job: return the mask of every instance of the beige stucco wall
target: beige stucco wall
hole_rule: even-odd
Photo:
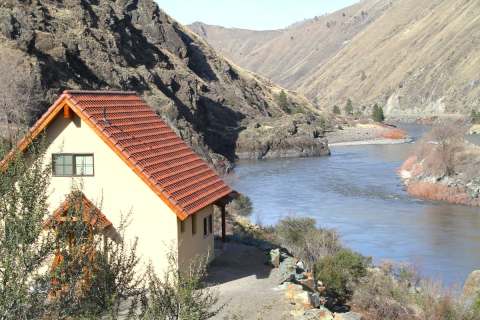
[[[60,114],[47,129],[47,136],[48,146],[46,154],[46,161],[51,162],[51,153],[94,153],[95,176],[91,177],[74,178],[64,177],[52,177],[49,199],[50,210],[55,210],[74,186],[79,186],[85,195],[94,203],[98,205],[101,210],[114,225],[118,227],[122,214],[126,215],[131,211],[131,224],[127,227],[126,241],[139,237],[138,250],[142,257],[143,265],[151,261],[156,270],[161,273],[168,266],[166,256],[169,251],[179,249],[179,224],[177,217],[171,210],[101,139],[88,125],[75,116],[72,120],[66,119]],[[186,239],[180,247],[183,252],[178,253],[179,259],[194,254],[204,254],[213,248],[213,239],[203,239],[196,241],[198,237],[203,237],[203,225],[199,225],[197,234],[195,238],[181,237]],[[206,214],[210,209],[204,209],[199,215]],[[197,222],[202,224],[202,217],[198,216]]]
[[[184,231],[181,233],[181,222],[178,220],[178,229],[179,239],[178,243],[179,247],[179,255],[178,255],[180,267],[183,268],[188,267],[190,259],[203,258],[207,257],[211,261],[214,257],[214,236],[208,232],[208,223],[207,226],[207,236],[204,236],[203,218],[208,218],[209,214],[213,216],[215,206],[211,205],[196,213],[196,233],[192,234],[192,217],[190,217],[184,221]]]

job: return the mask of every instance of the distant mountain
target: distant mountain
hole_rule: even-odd
[[[290,88],[294,88],[316,69],[330,59],[354,37],[363,30],[389,7],[389,1],[379,0],[370,0],[346,8],[337,12],[296,23],[285,29],[269,31],[255,31],[207,25],[200,22],[192,23],[189,27],[225,56],[244,68],[257,72],[271,79],[275,82]]]
[[[145,100],[176,128],[178,133],[208,160],[219,166],[235,159],[237,149],[264,148],[266,153],[276,151],[282,157],[281,144],[274,139],[296,139],[301,134],[303,141],[299,151],[293,143],[288,145],[299,155],[309,155],[305,146],[309,146],[312,154],[326,153],[328,149],[316,126],[317,120],[322,120],[307,99],[286,90],[287,105],[279,105],[278,96],[282,89],[272,83],[225,60],[200,38],[162,11],[153,0],[103,0],[91,1],[3,0],[0,6],[0,58],[0,70],[13,69],[13,73],[0,73],[0,81],[11,82],[11,76],[21,72],[20,64],[24,64],[30,79],[37,81],[40,87],[40,100],[37,112],[29,115],[32,121],[65,89],[110,89],[133,90],[141,93]],[[282,125],[304,127],[304,131],[296,130],[289,135],[273,137],[262,145],[242,137],[242,132],[249,128],[249,136],[256,130],[261,130],[267,136],[263,123],[276,121]],[[257,157],[266,156],[260,152]]]
[[[410,115],[416,117],[457,113],[466,114],[480,105],[480,2],[471,0],[365,0],[357,4],[329,15],[313,19],[283,30],[266,32],[271,38],[245,51],[239,44],[243,41],[230,34],[238,34],[235,29],[224,29],[197,24],[192,27],[213,46],[222,50],[224,54],[238,64],[268,77],[311,98],[318,105],[331,108],[334,104],[342,105],[350,98],[357,109],[368,107],[377,102],[385,106],[387,115],[394,116]],[[255,39],[261,39],[262,35],[256,35]]]

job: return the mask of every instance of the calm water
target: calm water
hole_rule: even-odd
[[[474,269],[480,269],[480,209],[418,200],[408,196],[396,174],[396,170],[407,156],[414,144],[402,145],[350,146],[332,148],[332,157],[246,162],[239,163],[234,173],[229,177],[230,183],[235,189],[249,196],[254,204],[253,220],[270,226],[283,217],[289,215],[307,216],[315,218],[320,226],[338,229],[341,235],[343,243],[365,255],[372,256],[376,262],[388,260],[413,264],[425,276],[441,280],[448,285],[463,283],[467,275]],[[407,127],[412,136],[419,136],[424,128],[415,126]]]

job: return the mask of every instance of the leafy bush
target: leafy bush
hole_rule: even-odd
[[[251,214],[253,210],[253,206],[251,201],[249,197],[246,196],[241,194],[241,195],[228,204],[226,208],[229,213],[232,214],[244,217],[249,217]]]
[[[199,320],[208,319],[214,316],[221,310],[223,306],[217,306],[218,296],[216,292],[203,286],[203,279],[206,275],[207,259],[197,259],[192,262],[188,270],[179,271],[177,267],[178,263],[174,255],[169,255],[169,267],[165,277],[159,277],[155,272],[152,267],[149,267],[147,273],[147,287],[144,300],[145,302],[140,319],[145,320],[162,320],[191,319]]]
[[[341,112],[340,108],[336,105],[334,105],[333,108],[333,113],[339,115]]]
[[[402,267],[398,269],[390,266],[386,268],[376,269],[372,269],[356,288],[351,303],[360,308],[361,308],[364,314],[368,314],[368,319],[377,320],[391,319],[406,320],[444,320],[478,320],[480,316],[476,311],[474,307],[470,308],[465,302],[455,298],[455,295],[450,291],[444,289],[437,283],[425,280],[420,280],[416,273],[408,268]]]
[[[372,119],[376,122],[382,123],[385,119],[384,112],[382,107],[378,106],[378,104],[375,104],[373,108]]]
[[[471,113],[471,120],[472,124],[479,124],[480,122],[480,112],[476,111],[477,110],[472,110]]]
[[[283,89],[278,95],[276,98],[276,101],[278,105],[283,111],[287,113],[291,113],[290,106],[290,102],[288,99],[287,95]]]
[[[279,221],[275,228],[276,242],[281,246],[285,248],[296,257],[304,261],[309,268],[313,269],[313,265],[320,259],[326,256],[336,253],[341,248],[339,238],[336,232],[332,230],[319,228],[315,227],[315,220],[311,218],[301,217],[288,217]]]
[[[320,281],[325,285],[328,295],[334,298],[337,303],[345,303],[353,294],[354,287],[361,279],[367,275],[367,268],[371,263],[371,259],[347,249],[342,249],[333,255],[324,257],[315,264],[315,273],[316,279]]]
[[[351,99],[348,99],[345,106],[345,114],[348,115],[353,115],[353,104]]]

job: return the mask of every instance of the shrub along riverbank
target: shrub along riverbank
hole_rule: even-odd
[[[420,278],[412,268],[404,265],[396,265],[385,263],[379,266],[373,265],[371,259],[342,246],[338,235],[335,231],[316,227],[315,219],[288,216],[273,227],[264,228],[247,224],[235,225],[234,239],[259,246],[268,251],[271,263],[282,270],[293,264],[293,271],[285,277],[286,284],[286,294],[292,303],[302,304],[295,314],[301,319],[307,319],[316,308],[317,319],[341,319],[342,313],[352,310],[358,319],[383,320],[387,319],[432,320],[476,320],[480,319],[480,281],[472,281],[468,291],[464,295],[445,288],[440,283]],[[313,277],[313,287],[308,278]],[[318,295],[319,305],[314,301]],[[306,290],[306,294],[297,290]],[[302,287],[294,287],[295,283]],[[309,300],[301,299],[308,296]]]

